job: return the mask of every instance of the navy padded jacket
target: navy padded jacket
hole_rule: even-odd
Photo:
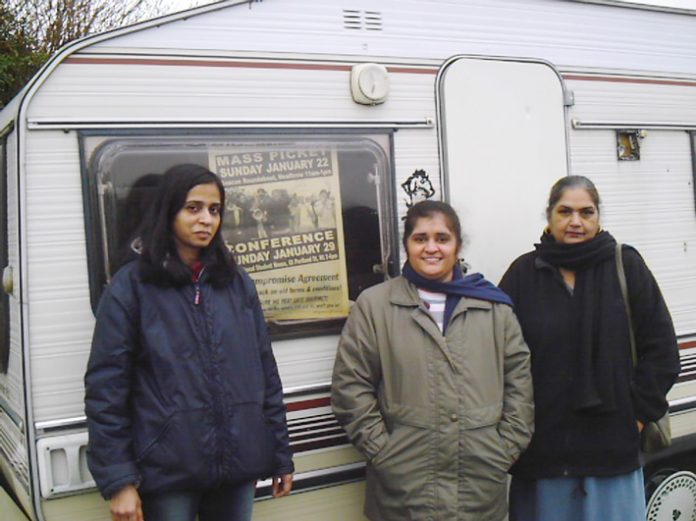
[[[206,282],[205,269],[199,281],[181,288],[166,288],[142,282],[138,261],[133,261],[118,272],[100,300],[89,362],[85,377],[87,422],[89,433],[88,465],[100,491],[106,499],[125,485],[139,483],[141,493],[202,489],[294,472],[289,444],[282,388],[259,300],[253,282],[242,269],[227,286],[216,288]],[[201,297],[196,305],[196,291]]]

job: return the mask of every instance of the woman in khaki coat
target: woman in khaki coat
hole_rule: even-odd
[[[356,301],[341,336],[333,374],[332,403],[336,417],[367,462],[365,513],[372,521],[441,520],[499,521],[506,516],[507,471],[532,437],[533,404],[529,354],[508,297],[479,274],[463,276],[457,261],[462,242],[459,219],[449,204],[425,200],[408,209],[403,242],[408,257],[401,276],[364,291]]]

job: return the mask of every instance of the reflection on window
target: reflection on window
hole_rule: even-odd
[[[389,134],[362,136],[231,138],[227,136],[133,138],[82,135],[86,179],[93,197],[92,214],[99,214],[100,229],[92,234],[95,243],[104,245],[89,253],[102,259],[91,264],[102,267],[103,280],[108,280],[115,270],[134,255],[130,247],[161,174],[173,165],[186,162],[200,164],[219,174],[225,188],[226,198],[222,232],[228,246],[238,261],[255,279],[266,317],[275,333],[325,330],[340,323],[348,314],[350,303],[363,289],[384,280],[386,251],[394,251],[386,239],[393,240],[389,220],[380,222],[380,215],[391,215],[387,196],[392,188],[379,184],[387,178]],[[92,280],[92,286],[100,287],[99,281]]]

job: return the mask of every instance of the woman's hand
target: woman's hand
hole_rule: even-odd
[[[644,423],[638,420],[636,420],[638,431],[640,434],[644,428]]]
[[[272,476],[272,494],[274,498],[278,498],[286,496],[289,494],[292,488],[293,474],[287,474],[280,476]]]
[[[144,521],[142,509],[141,500],[136,488],[134,485],[127,485],[112,496],[110,502],[110,509],[112,521]]]

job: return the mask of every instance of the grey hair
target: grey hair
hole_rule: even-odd
[[[584,190],[588,193],[599,213],[599,210],[601,202],[599,194],[597,189],[593,182],[588,178],[580,175],[572,175],[561,178],[555,182],[550,191],[546,211],[547,220],[550,220],[552,211],[555,206],[561,198],[566,190],[579,188]]]

